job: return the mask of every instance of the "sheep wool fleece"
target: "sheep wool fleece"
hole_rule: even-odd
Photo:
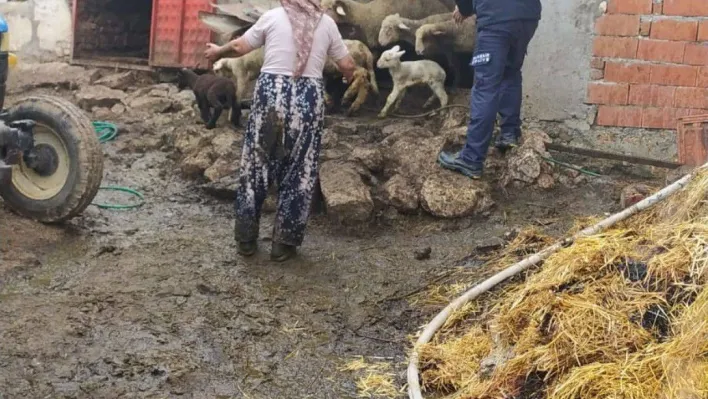
[[[261,210],[270,184],[276,182],[278,187],[278,198],[273,235],[274,242],[300,247],[303,241],[319,167],[318,163],[324,122],[324,82],[321,78],[295,77],[265,73],[261,73],[255,86],[253,100],[245,135],[240,167],[239,183],[236,192],[235,212],[236,216],[235,239],[240,242],[255,241],[258,237]]]

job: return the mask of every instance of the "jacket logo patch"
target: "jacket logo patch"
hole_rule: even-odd
[[[482,53],[474,56],[470,64],[472,66],[484,65],[490,62],[491,57],[490,53]]]

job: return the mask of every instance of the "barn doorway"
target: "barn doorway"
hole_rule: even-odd
[[[72,60],[75,64],[110,67],[124,66],[134,69],[149,69],[150,42],[153,1],[147,0],[75,0],[74,7],[74,27]]]

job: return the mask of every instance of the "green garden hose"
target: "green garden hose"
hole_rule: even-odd
[[[121,204],[113,204],[91,203],[101,209],[134,209],[142,206],[145,202],[143,194],[135,190],[126,187],[116,186],[100,186],[100,190],[125,192],[139,198],[141,200],[136,204],[123,205]],[[110,122],[98,121],[94,121],[93,126],[99,139],[99,143],[105,143],[114,140],[118,133],[118,129],[116,125]]]
[[[567,163],[551,158],[541,156],[541,158],[548,162],[553,163],[566,168],[577,171],[588,176],[597,177],[601,177],[603,176],[599,174]]]
[[[141,200],[136,204],[123,205],[121,204],[108,204],[94,203],[92,204],[102,209],[131,209],[136,208],[141,206],[145,203],[144,196],[139,192],[135,190],[129,188],[118,186],[103,186],[99,189],[109,191],[116,191],[125,192],[133,195],[139,198]]]
[[[99,121],[94,121],[93,125],[96,132],[99,137],[99,143],[105,143],[114,140],[117,135],[118,130],[115,124],[107,122]]]

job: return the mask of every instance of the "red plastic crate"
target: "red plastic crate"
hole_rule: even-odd
[[[150,65],[160,67],[171,67],[208,68],[208,61],[202,57],[206,43],[212,40],[211,31],[198,20],[198,11],[213,11],[209,0],[154,0],[151,32]]]
[[[708,161],[708,114],[679,118],[677,132],[677,142],[679,163],[690,166],[700,166]]]

